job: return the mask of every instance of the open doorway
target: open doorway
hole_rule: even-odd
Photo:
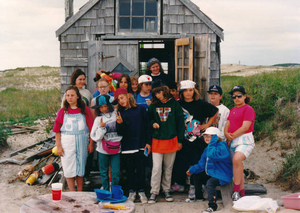
[[[174,40],[145,40],[139,42],[139,62],[140,68],[139,75],[145,74],[148,60],[154,57],[158,59],[161,63],[164,70],[166,74],[168,74],[170,79],[174,80],[175,78],[175,63],[174,56],[175,56],[174,52],[175,48],[174,44]]]

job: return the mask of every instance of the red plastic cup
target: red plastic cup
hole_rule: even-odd
[[[62,188],[62,183],[53,183],[52,185],[51,183],[52,189],[52,200],[56,202],[61,200]]]

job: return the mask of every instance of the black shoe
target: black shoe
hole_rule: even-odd
[[[151,194],[149,199],[148,202],[149,204],[153,204],[156,203],[157,197],[158,195],[155,194]]]
[[[173,202],[174,199],[173,198],[169,192],[164,192],[165,198],[166,201],[169,202]]]
[[[84,184],[87,185],[91,184],[91,181],[89,177],[84,177]]]

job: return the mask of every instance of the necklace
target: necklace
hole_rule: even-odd
[[[104,117],[105,116],[107,118],[111,118],[112,114],[110,113],[102,113]],[[110,116],[105,115],[108,114]]]

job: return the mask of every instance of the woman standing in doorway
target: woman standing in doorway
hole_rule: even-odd
[[[165,74],[160,61],[156,58],[152,58],[148,61],[147,65],[147,69],[146,74],[151,76],[154,83],[154,81],[156,81],[160,80],[162,83],[166,85],[170,80],[168,75],[166,74]]]

